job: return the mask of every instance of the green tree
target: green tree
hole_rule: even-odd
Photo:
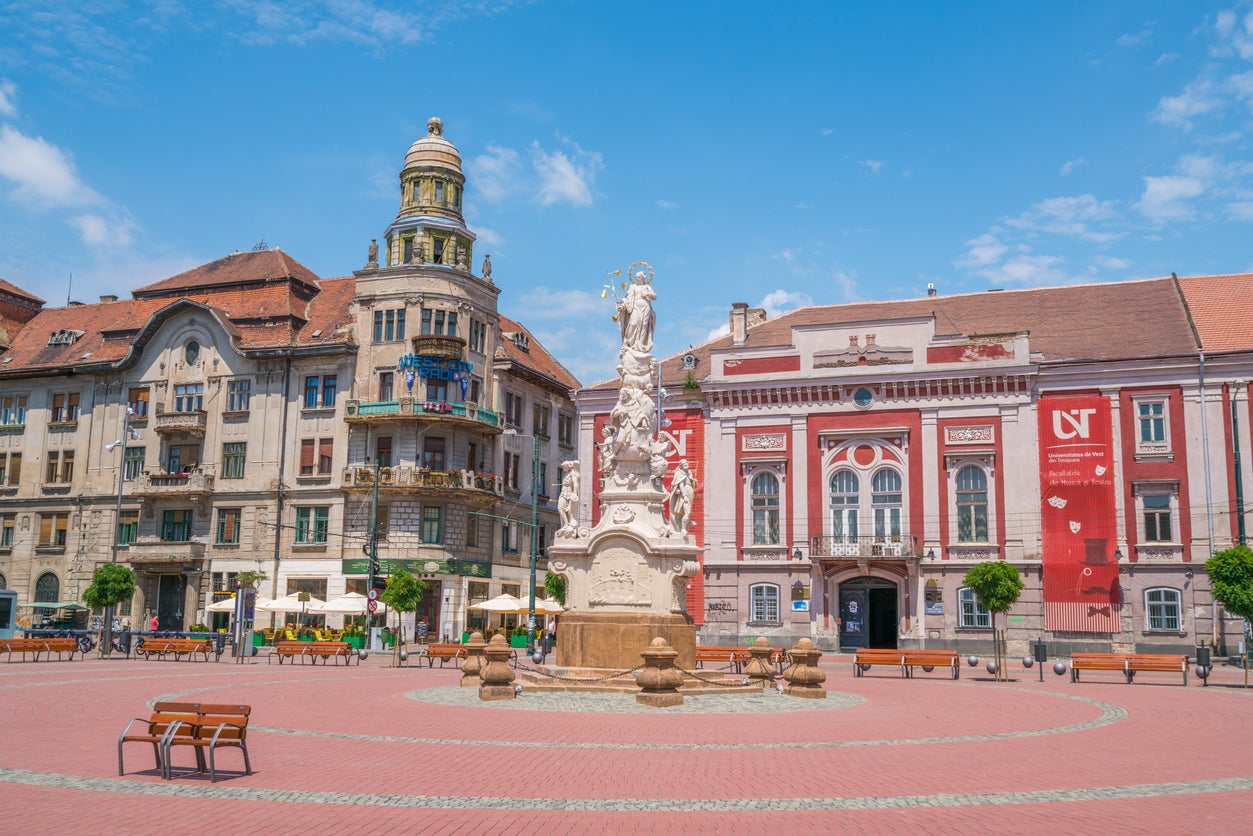
[[[251,571],[236,572],[235,579],[241,588],[245,589],[251,587],[255,588],[257,583],[268,579],[267,574],[263,571]]]
[[[380,594],[380,599],[397,614],[397,627],[402,639],[393,645],[393,666],[399,666],[399,654],[404,635],[400,623],[401,614],[415,612],[426,590],[425,582],[400,569],[394,572],[388,579],[386,587]]]
[[[1216,553],[1205,563],[1205,569],[1210,579],[1213,598],[1229,612],[1247,619],[1253,619],[1253,550],[1242,544]],[[1246,661],[1244,665],[1244,687],[1248,688],[1248,666]]]
[[[978,603],[992,614],[992,623],[994,634],[994,651],[997,671],[996,676],[998,681],[1003,678],[1005,665],[1004,632],[996,628],[996,616],[1007,612],[1019,598],[1024,587],[1017,568],[1012,564],[999,560],[978,563],[964,575],[963,584],[972,590]]]
[[[83,594],[83,599],[86,604],[94,609],[105,608],[105,626],[100,651],[104,655],[108,656],[112,648],[112,633],[113,609],[117,604],[130,599],[134,595],[135,583],[135,576],[132,570],[124,565],[116,563],[105,563],[97,566],[93,573],[92,582]]]
[[[551,572],[547,572],[544,581],[544,585],[545,595],[549,598],[557,601],[564,606],[566,599],[566,581],[564,576]]]

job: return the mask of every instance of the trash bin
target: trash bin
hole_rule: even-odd
[[[384,648],[383,644],[382,631],[382,627],[370,628],[369,635],[369,650],[381,652]]]

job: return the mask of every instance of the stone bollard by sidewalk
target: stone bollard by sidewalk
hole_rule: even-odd
[[[508,662],[513,652],[503,634],[496,634],[483,652],[486,661],[479,675],[482,682],[479,688],[479,698],[483,701],[514,699],[516,695],[513,683],[515,676],[514,671],[509,666]]]
[[[671,647],[663,637],[656,637],[651,642],[649,647],[640,653],[646,666],[636,674],[636,681],[642,692],[636,695],[636,702],[651,707],[668,707],[684,704],[684,697],[676,690],[683,681],[683,673],[673,664],[679,653]]]
[[[759,687],[763,690],[773,687],[774,670],[771,660],[774,650],[765,637],[759,637],[748,648],[752,658],[744,667],[744,674],[750,679],[750,687]]]
[[[484,662],[483,653],[487,645],[481,632],[473,632],[465,644],[467,655],[460,667],[463,675],[460,681],[460,687],[477,687],[481,685],[480,673]]]
[[[826,678],[826,674],[816,666],[823,653],[807,638],[801,638],[790,652],[793,664],[782,674],[789,684],[783,692],[789,696],[814,699],[825,699],[827,695],[821,684]]]

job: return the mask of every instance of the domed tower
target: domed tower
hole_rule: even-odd
[[[386,232],[386,266],[409,264],[436,264],[467,271],[471,269],[474,234],[466,228],[462,212],[462,198],[465,179],[461,167],[461,158],[455,146],[444,137],[442,120],[433,116],[427,123],[427,134],[409,147],[400,176],[401,199],[399,213]]]

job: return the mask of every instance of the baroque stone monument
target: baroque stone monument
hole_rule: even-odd
[[[596,459],[603,485],[599,498],[599,521],[591,528],[578,524],[576,508],[563,514],[563,525],[549,549],[549,570],[566,577],[568,611],[561,616],[556,660],[559,667],[629,670],[639,666],[641,652],[660,636],[677,652],[676,665],[691,670],[694,666],[695,626],[684,607],[686,580],[699,572],[699,549],[689,530],[695,476],[687,460],[679,461],[667,485],[665,455],[669,446],[658,435],[658,411],[651,396],[658,365],[652,354],[655,319],[651,268],[640,262],[648,271],[635,272],[622,297],[615,296],[621,341],[619,356],[619,397],[603,430]]]

